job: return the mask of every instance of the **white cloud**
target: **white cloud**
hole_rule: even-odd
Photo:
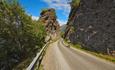
[[[40,18],[36,16],[32,16],[33,21],[34,20],[38,20]]]
[[[58,23],[59,21],[60,26],[64,24],[67,24],[67,21],[61,20],[58,19]]]
[[[71,8],[69,3],[68,5],[68,1],[70,2],[71,0],[42,0],[46,3],[47,3],[50,8],[54,8],[59,10],[63,10],[64,12],[62,13],[66,16],[68,14],[69,14]]]

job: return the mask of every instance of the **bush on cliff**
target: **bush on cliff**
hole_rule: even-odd
[[[73,8],[74,7],[79,6],[80,2],[80,0],[72,0],[71,4]]]

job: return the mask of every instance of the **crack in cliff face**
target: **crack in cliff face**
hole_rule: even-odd
[[[108,47],[111,51],[114,51],[115,49],[115,0],[91,0],[85,1],[87,0],[81,0],[79,6],[75,6],[73,7],[72,5],[72,7],[69,18],[67,25],[66,31],[65,34],[65,38],[69,38],[70,41],[75,44],[77,43],[81,43],[82,44],[84,48],[86,48],[90,50],[97,51],[95,52],[107,53],[107,51]],[[74,27],[75,31],[73,32],[71,32],[71,28]]]

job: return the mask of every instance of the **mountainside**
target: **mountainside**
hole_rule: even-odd
[[[70,40],[73,44],[77,44],[77,43],[81,44],[83,48],[85,48],[89,50],[98,52],[111,54],[113,50],[114,52],[115,50],[115,0],[81,0],[79,4],[75,5],[76,4],[71,3],[71,11],[69,17],[69,19],[67,25],[65,34],[65,38]],[[74,1],[76,0],[72,0]]]
[[[39,19],[39,21],[40,21],[45,25],[47,33],[53,34],[51,33],[59,32],[60,28],[59,24],[57,20],[57,15],[56,17],[55,9],[51,8],[52,9],[47,9],[41,10],[43,11],[39,14],[41,15]]]
[[[66,24],[62,25],[60,28],[61,32],[65,32],[66,26]]]

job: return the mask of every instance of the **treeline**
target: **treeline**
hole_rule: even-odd
[[[15,65],[19,64],[22,60],[27,58],[31,56],[31,55],[35,55],[35,54],[39,48],[40,49],[41,49],[44,43],[44,39],[46,35],[44,26],[43,26],[41,22],[32,20],[30,15],[29,17],[21,7],[18,2],[15,2],[15,0],[3,0],[1,1],[0,2],[0,70],[11,70]]]

